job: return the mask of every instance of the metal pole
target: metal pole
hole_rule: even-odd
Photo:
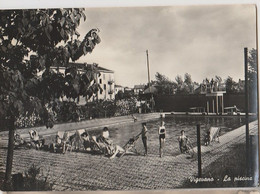
[[[216,96],[216,113],[218,114],[219,107],[218,106],[218,96]]]
[[[246,159],[247,169],[247,173],[249,170],[249,157],[250,159],[249,152],[249,128],[248,111],[248,48],[244,48],[244,53],[245,69],[245,110],[246,116],[245,120],[246,130]]]
[[[200,178],[202,176],[201,161],[201,149],[200,134],[200,124],[197,124],[197,148],[198,152],[197,150],[198,156],[198,177]]]
[[[222,101],[221,99],[222,105],[222,113],[224,113],[224,97],[222,93],[222,99],[221,97]]]
[[[147,62],[148,76],[148,84],[150,93],[151,93],[150,84],[150,74],[149,65],[149,61],[148,50],[146,50],[147,58]]]
[[[209,101],[207,99],[207,115],[209,112]]]
[[[258,69],[259,71],[258,64],[259,66],[258,61],[258,50],[259,52],[258,44],[256,44],[257,57],[256,58],[256,67],[257,77],[256,82],[257,80],[256,89],[257,93],[256,98],[256,103],[257,109],[256,107],[257,118],[259,118],[259,92],[258,87],[259,89],[259,73]],[[258,28],[258,7],[255,7],[256,11],[256,43],[258,43],[258,31],[259,33]],[[260,163],[260,154],[257,154],[256,155],[258,155],[258,164],[257,162],[258,168],[256,169],[259,169]],[[260,136],[258,136],[258,147],[256,148],[260,147],[259,146],[260,138]],[[258,153],[258,148],[257,150],[257,153]]]
[[[98,82],[98,77],[97,72],[93,73],[95,74],[96,84],[100,84]],[[97,90],[96,95],[96,102],[98,102],[98,91],[100,90]]]
[[[215,108],[214,97],[212,100],[212,113],[215,113]]]

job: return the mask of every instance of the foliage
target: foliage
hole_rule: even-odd
[[[71,102],[63,101],[65,102],[59,102],[57,107],[56,105],[56,109],[55,111],[57,115],[57,121],[60,122],[70,122],[79,121],[80,119],[80,111],[76,103],[75,102]]]
[[[41,168],[36,166],[37,165],[32,164],[24,174],[26,175],[24,175],[20,173],[14,175],[13,177],[17,177],[18,178],[13,178],[13,190],[18,191],[51,191],[53,185],[51,184],[47,181],[49,177],[41,174]]]
[[[89,117],[95,118],[106,117],[110,117],[114,116],[115,112],[116,109],[114,100],[100,100],[97,102],[88,103],[86,106],[88,107],[88,113]]]
[[[176,83],[172,81],[164,75],[163,75],[158,72],[155,75],[156,80],[155,83],[158,89],[158,93],[162,95],[170,95],[174,93],[174,88],[176,88]]]
[[[237,84],[233,79],[232,77],[228,76],[229,77],[225,80],[226,88],[226,92],[229,93],[236,93],[237,92],[236,89],[236,84]]]
[[[244,88],[245,86],[243,81],[242,83],[241,79],[238,83],[234,81],[232,77],[228,76],[229,77],[225,80],[226,90],[227,93],[232,93],[232,94],[236,93],[240,93],[244,92]]]
[[[191,78],[191,75],[187,73],[185,73],[184,78],[184,89],[183,90],[188,93],[193,93],[194,91],[194,84]]]
[[[252,49],[249,51],[248,62],[248,84],[249,104],[249,111],[252,112],[257,112],[257,51],[256,49]],[[231,77],[228,77],[226,80],[226,89],[227,93],[234,93],[245,92],[245,83],[240,80],[237,84]]]
[[[222,80],[223,81],[221,77],[217,75],[215,77],[215,82],[219,83],[218,84],[218,85],[222,84]]]
[[[255,49],[251,49],[249,52],[248,65],[248,69],[249,69],[248,73],[249,85],[249,94],[250,106],[251,112],[257,112],[257,59],[257,50]]]
[[[177,82],[176,94],[190,94],[194,93],[194,88],[195,84],[192,80],[191,75],[187,73],[185,73],[184,77],[184,81],[180,75],[177,75],[175,78],[176,84]]]
[[[115,116],[120,116],[127,115],[135,113],[137,108],[136,105],[137,99],[133,97],[132,98],[126,99],[124,99],[116,101],[116,109]]]
[[[181,76],[179,75],[178,74],[175,78],[175,80],[177,84],[176,93],[182,93],[183,87],[184,82]]]
[[[16,119],[16,123],[15,124],[17,128],[20,128],[33,127],[41,123],[42,120],[41,120],[40,116],[35,114],[34,112],[30,115],[27,113],[29,112],[25,113],[25,115],[18,115],[20,116]]]
[[[120,90],[121,91],[117,91],[119,92],[115,95],[115,98],[116,100],[127,99],[134,97],[134,92],[132,91],[124,91],[124,92]]]
[[[92,52],[96,45],[101,41],[98,34],[99,30],[95,29],[90,30],[80,42],[79,38],[80,34],[76,31],[82,19],[86,19],[83,9],[32,9],[30,10],[4,10],[0,11],[0,105],[0,120],[9,120],[9,141],[6,170],[5,185],[10,185],[11,177],[13,150],[14,145],[13,141],[14,137],[15,121],[20,115],[30,114],[34,113],[42,118],[47,128],[53,126],[53,116],[49,114],[48,107],[51,102],[65,97],[74,99],[81,95],[90,98],[98,89],[98,83],[96,83],[94,78],[97,73],[97,67],[93,66],[88,66],[84,67],[82,72],[77,71],[77,68],[67,68],[64,74],[58,71],[54,71],[51,67],[67,66],[70,60],[74,61],[80,58],[81,56]]]
[[[103,101],[103,108],[105,115],[105,117],[111,117],[115,115],[116,109],[115,101],[113,100],[105,100],[107,101]]]
[[[9,10],[1,11],[0,36],[0,83],[0,117],[4,118],[11,115],[17,117],[25,112],[38,114],[42,116],[46,116],[45,104],[49,102],[64,96],[74,99],[81,95],[90,97],[98,88],[98,84],[90,85],[94,79],[95,67],[84,67],[85,73],[81,74],[75,68],[68,68],[64,74],[52,70],[50,66],[66,66],[70,59],[75,60],[82,55],[92,51],[96,44],[100,42],[96,29],[91,30],[82,41],[78,40],[79,34],[76,30],[80,23],[82,17],[85,18],[84,9],[38,9],[36,10]],[[45,122],[49,120],[46,117]],[[39,72],[42,72],[40,76]]]

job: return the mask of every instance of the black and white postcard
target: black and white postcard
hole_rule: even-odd
[[[257,187],[259,182],[258,131],[258,111],[257,10],[254,4],[233,4],[228,5],[193,5],[75,8],[21,9],[0,9],[0,189],[4,191],[53,191],[170,190],[175,189]]]

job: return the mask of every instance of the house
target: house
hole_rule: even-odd
[[[145,89],[145,85],[135,85],[134,88],[134,94],[137,95],[141,93],[143,93],[144,89]]]
[[[87,101],[100,100],[111,100],[115,99],[115,90],[114,75],[114,71],[107,69],[97,65],[98,64],[92,64],[94,65],[98,66],[97,67],[98,74],[96,74],[96,81],[100,86],[102,89],[103,90],[99,90],[95,95],[93,95],[91,99],[87,100],[87,98],[80,95],[77,101],[78,105],[82,105],[86,104]],[[76,66],[78,69],[79,73],[83,73],[85,71],[84,68],[84,67],[88,65],[87,63],[70,63],[65,67],[51,67],[54,71],[58,71],[62,73],[65,73],[65,69],[68,67],[71,67]]]
[[[111,100],[115,99],[115,88],[114,75],[114,71],[102,67],[98,67],[98,70],[100,74],[100,75],[97,79],[99,80],[97,80],[103,91],[99,90],[98,95],[97,93],[97,98],[100,99],[107,100]]]
[[[133,89],[128,87],[124,87],[124,92],[132,92],[133,90]]]
[[[124,87],[120,85],[115,84],[115,95],[120,91],[124,92]]]

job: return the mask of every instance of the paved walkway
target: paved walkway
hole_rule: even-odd
[[[13,173],[24,171],[33,163],[42,167],[42,174],[49,177],[47,181],[54,183],[53,189],[57,191],[70,190],[121,190],[156,189],[171,189],[181,187],[184,181],[191,176],[196,176],[197,172],[197,162],[196,158],[191,158],[186,155],[179,155],[175,157],[168,155],[161,158],[156,155],[150,154],[146,157],[142,156],[126,155],[121,158],[116,158],[112,160],[101,155],[93,155],[80,152],[72,152],[64,155],[51,153],[42,151],[21,149],[14,152]],[[245,125],[220,137],[220,143],[215,143],[211,146],[206,147],[202,147],[202,163],[204,168],[217,159],[230,151],[230,145],[245,141]],[[2,159],[0,162],[0,172],[4,172],[5,161],[6,157],[7,138],[3,135],[0,142],[0,154]],[[256,133],[258,128],[258,123],[255,121],[250,124],[250,133]]]

